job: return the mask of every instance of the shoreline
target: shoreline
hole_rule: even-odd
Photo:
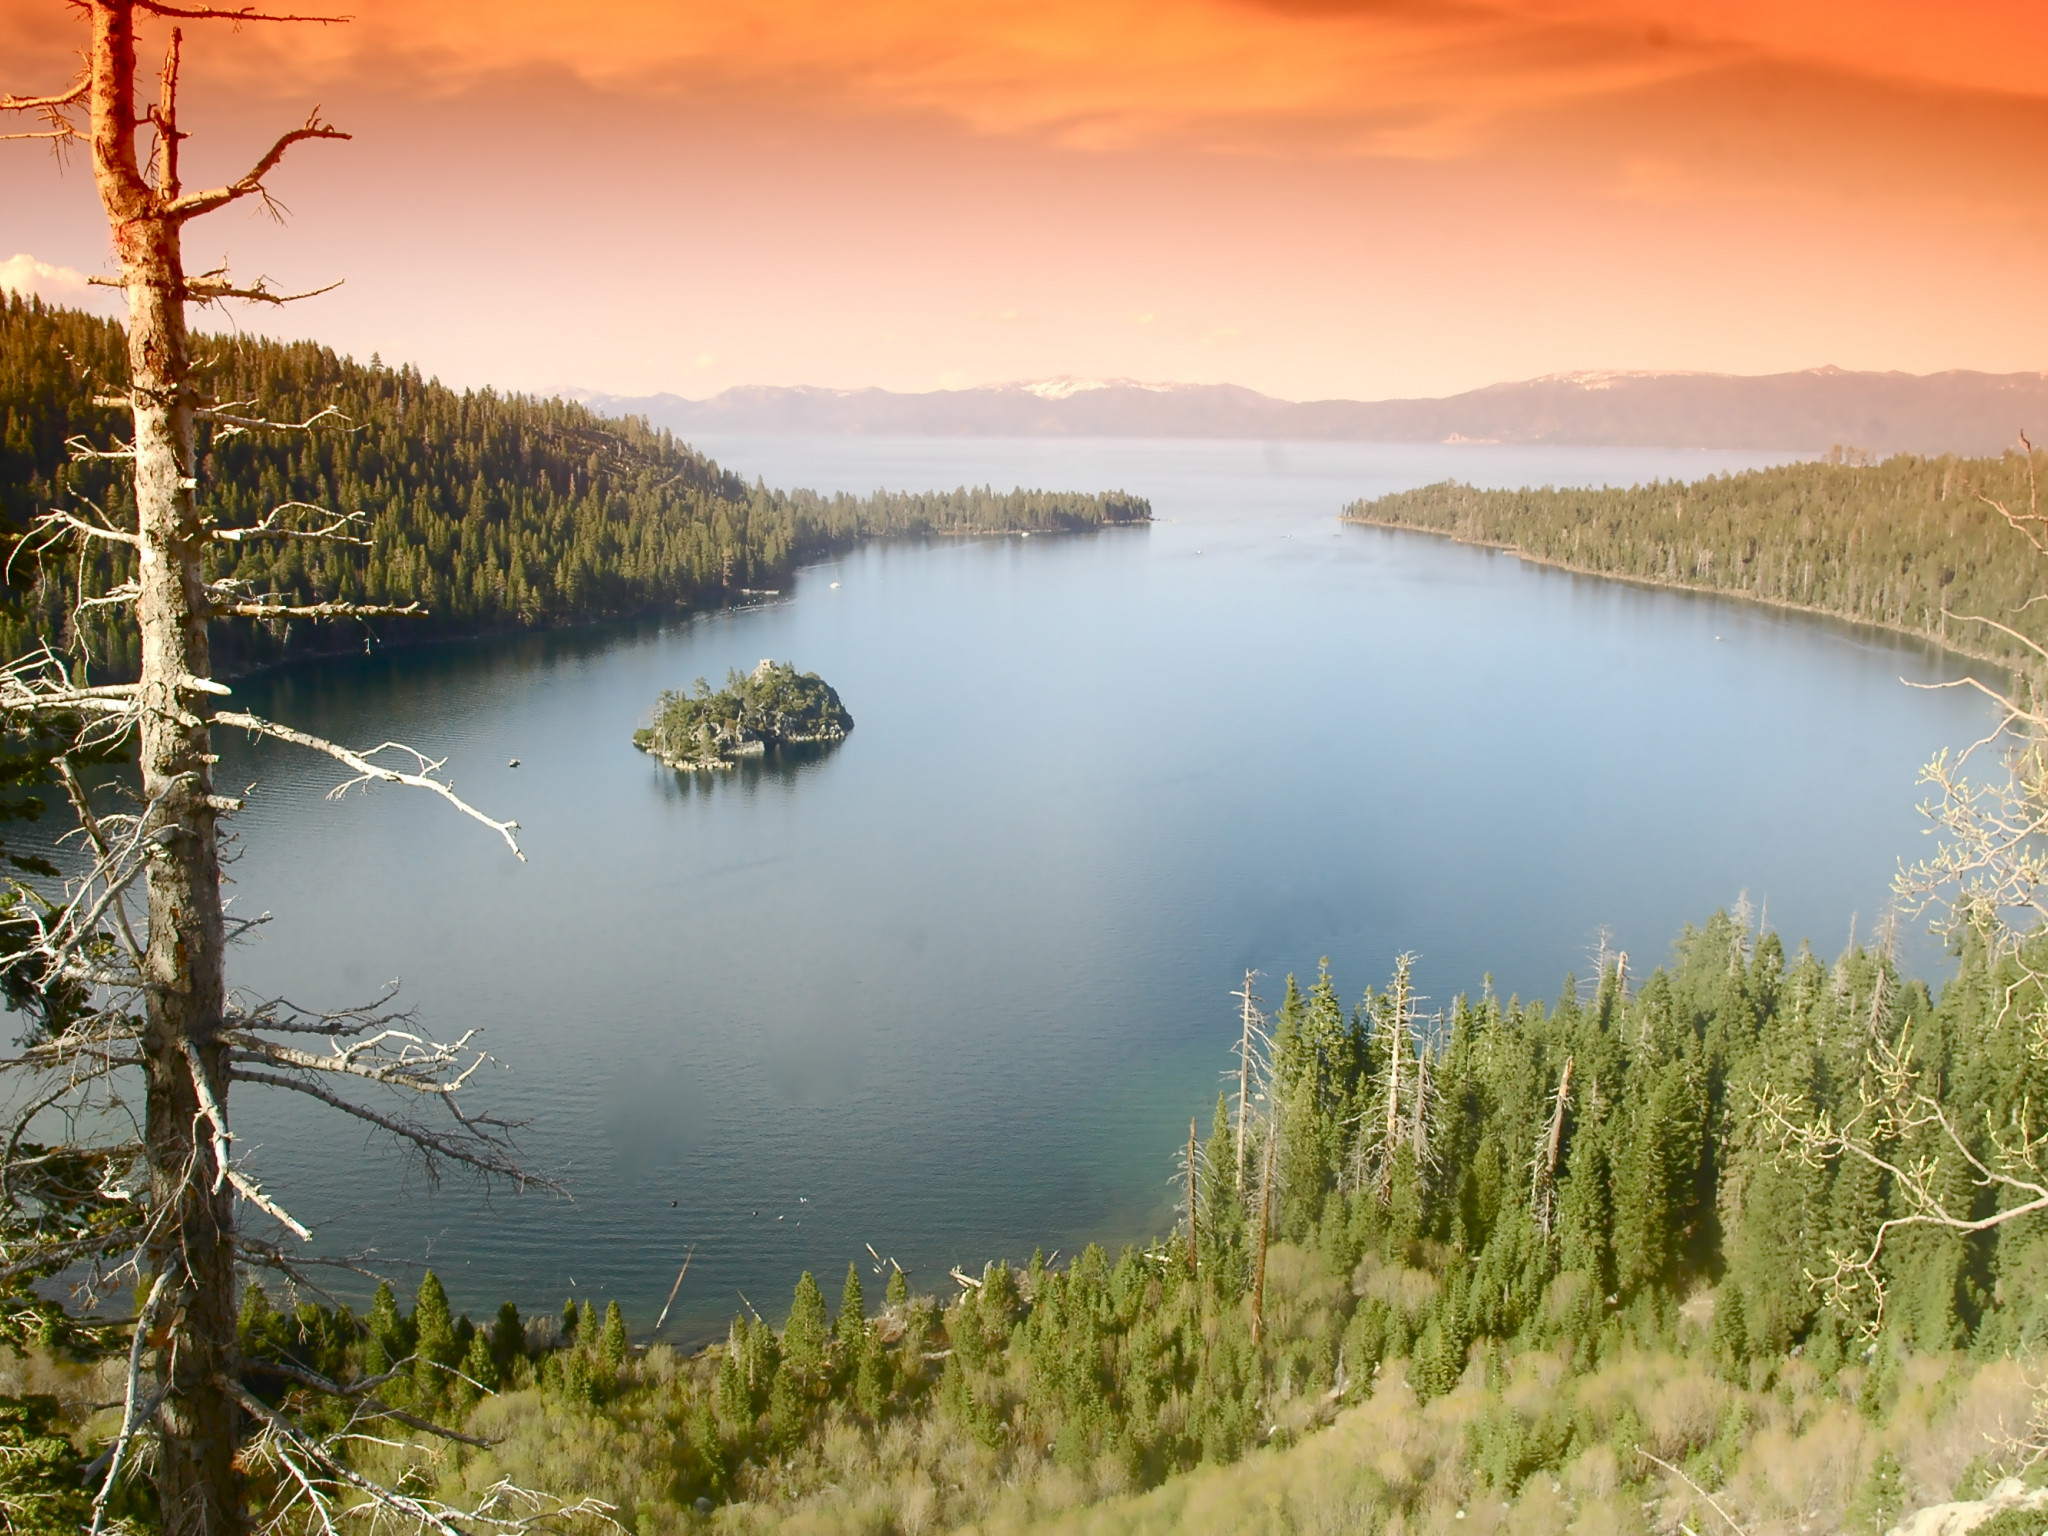
[[[322,647],[217,672],[218,681],[235,682],[298,666],[480,641],[565,634],[643,622],[688,621],[716,614],[756,610],[793,600],[792,581],[799,572],[871,544],[942,539],[1001,539],[1095,535],[1111,529],[1150,528],[1156,517],[1065,529],[934,529],[919,533],[883,533],[807,551],[794,560],[784,588],[737,588],[741,601],[696,604],[686,599],[661,600],[634,608],[563,617],[533,624],[500,624],[410,638],[378,637],[372,650],[366,652],[351,644]]]
[[[1631,574],[1590,567],[1530,552],[1515,544],[1480,538],[1469,538],[1447,530],[1403,522],[1339,514],[1339,523],[1435,537],[1463,546],[1509,554],[1529,564],[1572,574],[1654,590],[1722,598],[1834,622],[1921,644],[1961,659],[2012,671],[2016,664],[2011,658],[1997,656],[1956,641],[1811,604],[1761,595],[1743,590]]]

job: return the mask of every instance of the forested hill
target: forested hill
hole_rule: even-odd
[[[570,1300],[558,1329],[532,1327],[508,1304],[495,1325],[459,1321],[431,1275],[410,1319],[384,1290],[366,1315],[273,1311],[255,1286],[243,1311],[243,1353],[345,1381],[376,1377],[390,1401],[492,1441],[483,1460],[417,1448],[409,1476],[451,1504],[504,1477],[535,1486],[563,1466],[641,1532],[687,1534],[696,1498],[720,1505],[718,1532],[1022,1530],[1037,1516],[1296,1440],[1347,1409],[1376,1415],[1388,1437],[1350,1478],[1309,1485],[1305,1519],[1069,1520],[1060,1530],[1449,1532],[1471,1507],[1470,1532],[1688,1530],[1683,1478],[1737,1531],[1883,1533],[1903,1510],[2004,1476],[1989,1424],[2026,1409],[2018,1384],[2048,1328],[2048,1238],[2037,1215],[1973,1232],[1895,1225],[1874,1271],[1830,1305],[1816,1281],[1915,1209],[1891,1174],[1854,1155],[1799,1157],[1760,1106],[1855,1127],[1889,1105],[1884,1050],[1901,1053],[1984,1168],[2016,1168],[2040,1146],[2030,1107],[2048,1097],[2048,1061],[2030,1047],[2043,956],[1998,960],[1970,941],[1938,1002],[1879,953],[1853,947],[1831,965],[1725,912],[1682,934],[1669,967],[1632,979],[1622,957],[1602,957],[1588,987],[1568,978],[1556,1004],[1460,996],[1444,1017],[1418,1018],[1405,969],[1348,1010],[1327,968],[1304,990],[1288,979],[1246,1120],[1218,1101],[1206,1150],[1191,1146],[1194,1220],[1146,1246],[957,1269],[944,1297],[918,1293],[897,1269],[877,1309],[855,1251],[835,1319],[814,1276],[801,1275],[779,1333],[746,1301],[724,1341],[685,1359],[663,1345],[634,1358],[626,1314]],[[1975,1220],[2022,1205],[2028,1192],[1975,1174],[1919,1107],[1881,1145]],[[1976,1392],[1978,1411],[1950,1421],[1943,1455],[1924,1455],[1936,1418]]]
[[[199,340],[210,393],[278,421],[302,421],[331,406],[347,419],[319,431],[233,435],[202,427],[201,498],[223,526],[248,526],[287,500],[366,515],[369,548],[292,539],[220,545],[210,573],[298,603],[326,600],[425,605],[427,617],[373,620],[381,643],[717,605],[787,583],[795,563],[868,536],[1086,529],[1149,520],[1149,503],[1126,495],[980,489],[855,497],[753,487],[639,418],[607,419],[574,402],[448,389],[411,368],[357,363],[318,345],[219,335]],[[121,460],[72,464],[66,441],[111,445],[125,434],[121,411],[92,405],[93,396],[118,393],[126,376],[125,339],[116,323],[8,296],[0,310],[0,512],[17,535],[37,513],[83,496],[133,525]],[[16,562],[14,583],[27,587],[23,611],[0,620],[9,655],[44,637],[65,648],[80,638],[73,614],[79,573],[75,557],[51,555],[36,569]],[[363,648],[361,625],[232,622],[215,625],[216,669],[228,673],[293,654]],[[121,676],[135,668],[130,627],[98,609],[82,625],[96,673]],[[90,594],[126,580],[128,551],[100,545],[83,571]]]
[[[2022,642],[1960,615],[1992,616],[2038,640],[2048,637],[2048,608],[2021,609],[2048,581],[2048,564],[1982,495],[2024,515],[2030,499],[2028,460],[2016,452],[1989,459],[1894,457],[1876,465],[1806,462],[1683,484],[1657,483],[1624,489],[1484,491],[1451,481],[1351,504],[1343,513],[1347,520],[1436,532],[1585,572],[1718,592],[1806,608],[1919,636],[2004,663],[2029,656]],[[2048,473],[2048,456],[2035,454],[2035,473]]]

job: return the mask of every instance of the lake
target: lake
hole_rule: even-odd
[[[235,827],[234,912],[272,918],[233,959],[244,990],[328,1007],[372,998],[386,979],[444,1037],[475,1027],[497,1060],[472,1097],[527,1122],[525,1155],[573,1198],[425,1186],[359,1126],[246,1088],[235,1096],[240,1146],[327,1254],[355,1253],[408,1286],[428,1261],[468,1311],[616,1298],[644,1334],[688,1251],[695,1256],[665,1337],[702,1341],[748,1303],[778,1320],[803,1267],[831,1292],[869,1243],[942,1291],[948,1266],[1137,1238],[1170,1224],[1173,1158],[1194,1113],[1206,1135],[1247,966],[1269,1002],[1325,957],[1349,1000],[1411,950],[1431,1009],[1480,986],[1553,997],[1609,931],[1645,974],[1681,927],[1744,895],[1779,929],[1831,956],[1881,913],[1898,860],[1922,848],[1914,773],[1929,755],[1980,733],[1986,714],[1968,694],[1905,688],[1960,676],[1959,664],[1917,645],[1743,605],[1575,577],[1428,537],[1338,525],[1344,501],[1449,475],[1490,486],[1700,477],[1764,456],[1640,451],[1182,442],[736,439],[704,446],[750,478],[859,491],[982,483],[1125,489],[1152,497],[1157,524],[1084,536],[877,544],[802,570],[781,602],[693,620],[467,643],[302,667],[238,683],[244,705],[352,744],[402,738],[442,756],[465,798],[521,822],[530,863],[431,799],[387,788],[329,803],[330,764],[289,750],[224,742],[223,788],[255,787]],[[768,656],[816,670],[839,689],[858,726],[829,754],[692,780],[631,747],[658,693]],[[1929,975],[1941,957],[1921,939],[1907,957]]]

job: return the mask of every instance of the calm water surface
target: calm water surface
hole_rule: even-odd
[[[1093,536],[879,545],[803,571],[782,603],[668,626],[489,642],[320,666],[243,682],[239,698],[281,720],[360,744],[400,737],[444,754],[464,795],[523,824],[530,864],[426,798],[385,790],[327,803],[328,769],[303,755],[235,744],[220,780],[256,786],[239,831],[234,910],[273,919],[235,959],[241,987],[321,1006],[366,999],[391,977],[438,1032],[476,1028],[501,1062],[476,1097],[529,1121],[528,1159],[571,1185],[573,1200],[427,1187],[345,1121],[247,1090],[236,1096],[242,1144],[327,1252],[365,1252],[400,1279],[430,1260],[461,1307],[615,1297],[644,1331],[692,1245],[696,1255],[667,1334],[702,1339],[749,1299],[777,1317],[802,1267],[833,1285],[869,1242],[936,1286],[948,1265],[1135,1237],[1167,1222],[1172,1154],[1194,1112],[1207,1130],[1242,970],[1258,967],[1269,999],[1325,955],[1350,998],[1411,949],[1434,1007],[1491,976],[1501,992],[1554,995],[1607,926],[1645,969],[1684,924],[1747,892],[1782,930],[1830,954],[1881,909],[1898,858],[1920,847],[1913,774],[1934,749],[1976,735],[1983,715],[1966,694],[1902,687],[1957,676],[1954,662],[1842,627],[1551,572],[1433,539],[1337,525],[1349,498],[1453,475],[1482,484],[1625,482],[1738,468],[1756,455],[1345,445],[736,439],[707,446],[749,477],[854,490],[983,482],[1126,488],[1153,497],[1158,524]],[[859,723],[830,755],[692,782],[630,746],[658,691],[776,656],[825,675]]]

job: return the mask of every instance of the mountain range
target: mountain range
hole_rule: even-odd
[[[2048,373],[1945,372],[1927,375],[1820,368],[1761,376],[1679,372],[1583,372],[1494,385],[1442,398],[1289,402],[1238,386],[1065,379],[918,393],[797,386],[740,386],[699,401],[671,394],[625,397],[580,392],[578,398],[606,413],[639,415],[688,437],[701,433],[941,436],[1112,436],[1416,442],[1488,442],[1820,451],[1837,444],[1882,453],[1994,453],[2013,444],[2022,429],[2048,438]]]

